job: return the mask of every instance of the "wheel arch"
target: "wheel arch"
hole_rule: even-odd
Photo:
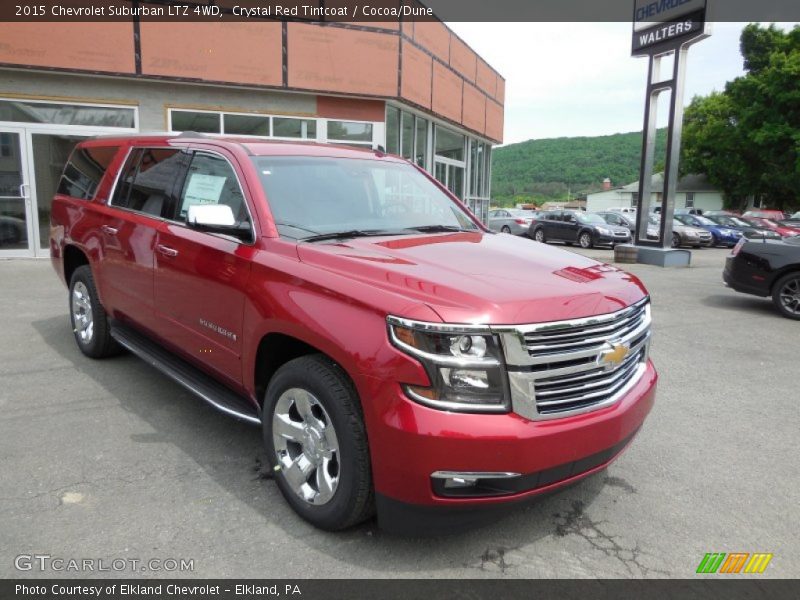
[[[770,283],[769,290],[770,295],[774,293],[776,284],[787,275],[795,273],[800,274],[800,264],[795,263],[784,267],[775,272]]]
[[[68,244],[64,246],[63,255],[63,271],[66,284],[69,286],[73,274],[78,267],[86,265],[91,266],[90,260],[84,251],[74,244]]]
[[[270,332],[263,335],[258,345],[255,357],[253,386],[259,405],[263,404],[265,392],[271,378],[279,368],[290,361],[300,357],[315,354],[320,354],[326,356],[334,362],[332,358],[318,348],[307,342],[291,335],[278,332]]]

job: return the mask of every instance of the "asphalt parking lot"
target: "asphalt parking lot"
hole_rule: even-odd
[[[260,430],[220,415],[132,355],[96,362],[82,356],[73,342],[67,312],[66,292],[46,261],[0,261],[0,514],[0,573],[1,577],[81,575],[15,570],[14,558],[23,553],[68,558],[194,559],[194,571],[169,575],[211,577],[422,577],[691,577],[706,552],[771,552],[775,557],[762,577],[800,577],[800,464],[797,460],[800,324],[779,317],[768,300],[738,294],[724,287],[720,275],[728,249],[694,251],[693,268],[675,270],[639,265],[625,266],[644,280],[653,297],[654,337],[652,356],[661,376],[656,406],[632,447],[606,471],[565,490],[515,509],[495,524],[425,541],[388,536],[370,523],[340,534],[323,533],[302,522],[285,504],[273,482],[262,477]],[[611,261],[611,250],[591,250],[584,254]]]

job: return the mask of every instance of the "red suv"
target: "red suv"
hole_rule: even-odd
[[[377,513],[381,527],[405,528],[411,515],[435,524],[466,509],[514,502],[564,485],[607,467],[631,441],[653,405],[657,376],[648,358],[651,319],[648,293],[636,277],[579,255],[488,231],[456,198],[424,171],[399,158],[348,147],[183,135],[95,139],[79,144],[68,162],[52,207],[51,244],[53,266],[69,289],[69,307],[78,348],[95,359],[128,349],[222,411],[261,426],[269,459],[282,495],[301,516],[323,529],[340,530]]]

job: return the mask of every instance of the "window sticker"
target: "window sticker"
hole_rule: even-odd
[[[226,181],[228,177],[211,175],[196,173],[192,173],[186,186],[182,208],[182,212],[187,212],[189,205],[202,204],[218,204]]]

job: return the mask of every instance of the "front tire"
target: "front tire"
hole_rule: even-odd
[[[679,248],[681,245],[681,240],[680,236],[676,233],[673,233],[671,244],[672,249],[673,248]]]
[[[592,236],[589,232],[585,232],[580,235],[579,240],[580,247],[584,249],[589,249],[593,247],[593,241]]]
[[[504,233],[509,234],[511,233],[511,229],[507,226],[503,226],[501,229],[501,232]]]
[[[800,320],[800,273],[794,272],[783,277],[774,285],[772,298],[774,303],[782,315],[793,320]]]
[[[534,233],[534,240],[540,243],[546,243],[546,239],[544,231],[541,227],[540,229],[537,229]]]
[[[350,527],[370,517],[375,511],[367,437],[358,397],[354,387],[341,368],[322,355],[309,355],[289,361],[276,372],[267,388],[262,415],[263,437],[279,489],[286,500],[301,517],[321,529],[336,531]]]
[[[106,311],[100,303],[90,266],[84,265],[75,270],[70,280],[69,295],[70,316],[76,343],[83,354],[89,357],[97,359],[119,354],[121,348],[110,334],[110,328]]]

